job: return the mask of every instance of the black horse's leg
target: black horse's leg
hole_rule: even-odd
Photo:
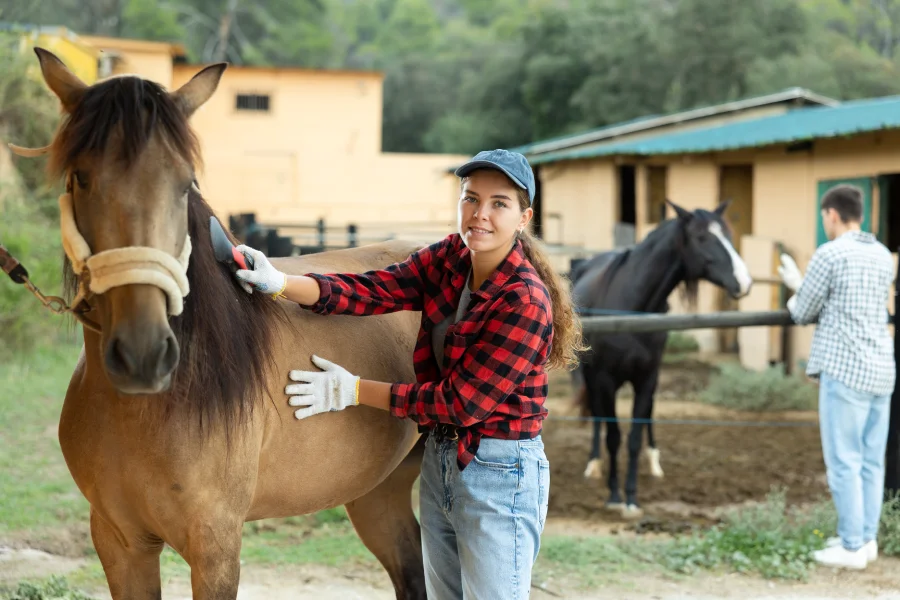
[[[656,445],[655,438],[653,431],[654,423],[647,423],[647,430],[648,446],[646,452],[651,476],[657,478],[661,478],[665,475],[660,464],[660,452]],[[655,400],[651,395],[651,401],[650,414],[653,415],[653,407]]]
[[[623,510],[624,517],[636,517],[642,515],[637,499],[637,483],[640,452],[643,440],[643,428],[646,422],[652,418],[653,398],[656,388],[659,373],[655,370],[645,379],[633,384],[635,389],[633,412],[634,422],[630,432],[628,445],[629,455],[628,471],[625,484],[626,504]]]
[[[596,419],[592,423],[592,438],[589,459],[584,474],[585,478],[601,479],[602,475],[602,462],[600,448],[602,421],[597,418],[601,413],[599,402],[599,394],[595,380],[595,374],[592,367],[584,364],[582,371],[583,376],[578,383],[586,388],[582,391],[587,395],[583,400],[588,408],[589,415]]]
[[[617,385],[614,379],[608,374],[604,372],[600,372],[595,380],[597,384],[599,416],[606,420],[607,431],[606,444],[609,456],[609,473],[608,477],[609,497],[606,504],[607,509],[619,509],[623,503],[619,489],[617,462],[618,451],[621,441],[621,436],[619,424],[616,420],[616,397]]]

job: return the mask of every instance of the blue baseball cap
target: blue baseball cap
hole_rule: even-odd
[[[519,187],[527,191],[529,199],[529,204],[533,204],[536,188],[533,170],[525,157],[521,153],[500,149],[478,152],[469,162],[456,169],[455,174],[460,177],[464,177],[476,170],[482,168],[490,168],[501,171],[507,176]]]

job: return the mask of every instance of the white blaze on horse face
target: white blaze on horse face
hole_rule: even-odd
[[[713,222],[709,226],[709,232],[718,239],[728,253],[731,258],[734,276],[739,285],[741,296],[746,295],[751,287],[752,282],[752,278],[746,265],[742,259],[725,236],[721,227],[718,223]]]

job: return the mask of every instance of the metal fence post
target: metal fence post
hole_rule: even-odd
[[[347,228],[348,238],[348,247],[356,247],[358,244],[357,226],[354,224],[348,224]]]
[[[895,388],[891,398],[889,426],[885,462],[885,482],[884,489],[885,497],[891,497],[900,490],[900,386],[895,382]],[[900,327],[897,318],[897,311],[900,306],[900,297],[898,293],[900,286],[900,270],[895,280],[894,311],[894,351],[895,363],[900,364],[900,336],[897,331]]]
[[[318,219],[316,224],[317,240],[317,244],[322,251],[324,251],[326,243],[326,233],[325,220],[321,218]]]

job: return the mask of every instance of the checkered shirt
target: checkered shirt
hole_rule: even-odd
[[[894,274],[891,253],[868,232],[851,231],[819,247],[812,257],[791,313],[794,323],[807,324],[818,319],[807,367],[807,375],[816,377],[823,372],[854,390],[879,396],[893,393],[896,374],[893,343],[888,331],[886,306]]]
[[[423,432],[444,423],[460,427],[457,458],[461,471],[471,461],[483,436],[505,439],[531,439],[540,434],[547,411],[544,404],[548,391],[548,378],[544,366],[549,355],[553,335],[550,295],[518,241],[506,259],[477,291],[472,292],[469,309],[461,319],[449,327],[445,335],[443,365],[437,363],[431,341],[431,330],[455,312],[471,265],[471,253],[456,233],[385,269],[359,274],[308,274],[320,283],[320,299],[310,309],[320,314],[373,315],[403,310],[423,311],[413,358],[417,383],[393,383],[391,390],[391,415],[416,421]]]

